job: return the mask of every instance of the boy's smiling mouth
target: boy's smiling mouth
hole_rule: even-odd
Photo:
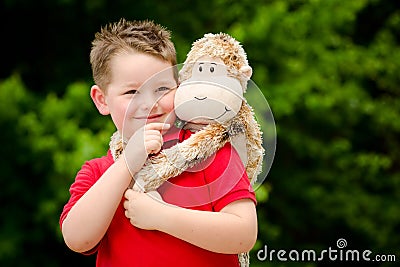
[[[150,115],[137,116],[133,117],[136,119],[143,120],[153,120],[159,118],[163,116],[163,114],[152,114]]]

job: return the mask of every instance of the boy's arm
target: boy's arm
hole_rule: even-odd
[[[127,167],[123,159],[119,159],[112,165],[108,169],[99,179],[76,203],[71,209],[62,224],[62,232],[65,242],[70,249],[77,252],[85,252],[93,248],[101,239],[105,233],[121,200],[121,197],[131,181],[131,177]]]
[[[248,251],[252,249],[257,239],[257,218],[255,205],[253,201],[249,199],[244,199],[235,201],[229,204],[219,212],[200,211],[187,209],[171,205],[158,201],[146,194],[133,191],[134,190],[126,190],[125,197],[129,200],[124,203],[126,211],[126,215],[130,220],[133,225],[139,228],[150,230],[159,230],[207,250],[219,253],[234,254]]]
[[[139,130],[131,137],[123,153],[115,163],[110,166],[99,179],[75,204],[71,209],[62,224],[62,232],[65,242],[70,249],[77,252],[84,252],[88,251],[98,244],[106,232],[109,226],[117,208],[120,203],[125,191],[128,187],[132,179],[131,172],[134,173],[142,167],[149,153],[160,150],[162,145],[162,137],[160,131],[169,127],[161,123],[150,123]]]

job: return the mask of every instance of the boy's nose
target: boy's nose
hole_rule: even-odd
[[[145,96],[141,103],[141,105],[140,107],[145,110],[151,110],[158,106],[158,99],[156,97],[152,96]]]

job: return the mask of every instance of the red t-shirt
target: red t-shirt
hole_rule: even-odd
[[[172,266],[176,267],[183,266],[239,266],[237,254],[224,254],[211,252],[159,231],[151,231],[139,229],[131,225],[129,221],[124,214],[123,198],[104,237],[96,247],[90,253],[97,252],[97,267],[111,266]],[[159,191],[165,201],[169,203],[192,209],[218,212],[225,206],[234,201],[247,198],[252,200],[256,203],[255,195],[252,189],[239,156],[232,146],[228,143],[209,160],[193,169],[184,172],[179,176],[172,178],[161,186]],[[107,156],[90,160],[83,165],[70,189],[71,196],[60,217],[60,227],[71,208],[114,162],[109,150]],[[180,136],[180,141],[189,137],[191,132],[185,131]]]

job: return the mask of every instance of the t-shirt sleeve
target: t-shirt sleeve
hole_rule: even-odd
[[[59,222],[61,230],[63,222],[71,209],[76,203],[93,185],[101,176],[113,162],[112,157],[109,151],[107,156],[99,158],[93,159],[84,163],[84,164],[78,172],[75,178],[74,182],[69,189],[70,197],[68,201],[65,205],[61,214]],[[97,251],[98,245],[86,252],[81,253],[87,255],[91,255]]]
[[[205,174],[209,188],[209,192],[214,210],[219,211],[229,204],[237,200],[246,199],[250,199],[256,204],[255,192],[250,184],[245,168],[236,150],[229,144],[229,143],[216,153],[213,163],[205,169]]]

